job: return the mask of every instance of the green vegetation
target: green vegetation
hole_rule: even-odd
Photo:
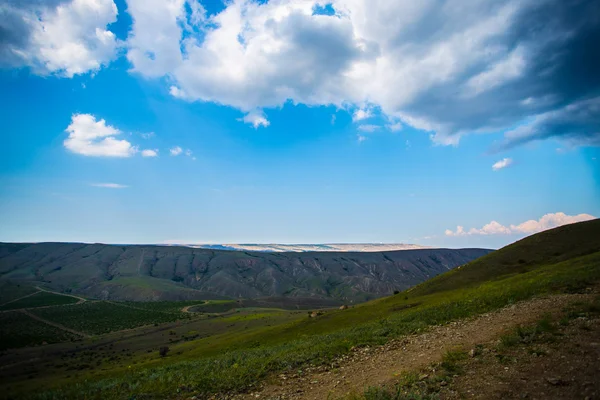
[[[188,317],[186,314],[178,313],[168,313],[157,311],[145,310],[141,308],[133,308],[113,303],[100,301],[98,302],[86,302],[81,304],[68,306],[54,307],[32,310],[33,313],[43,318],[63,325],[69,328],[86,333],[97,335],[125,329],[133,328],[144,325],[158,324],[167,322],[171,322]]]
[[[246,334],[226,335],[188,343],[172,349],[184,351],[184,355],[160,366],[133,368],[126,378],[113,377],[72,386],[53,392],[60,397],[91,397],[101,389],[104,398],[120,398],[124,384],[129,387],[128,394],[160,398],[171,395],[182,385],[194,393],[206,394],[245,388],[275,371],[295,369],[307,363],[325,362],[348,351],[351,347],[384,343],[391,338],[421,331],[429,326],[486,312],[539,294],[581,289],[600,279],[600,252],[592,254],[557,263],[531,266],[530,270],[517,274],[502,274],[496,279],[489,280],[485,278],[474,284],[474,279],[465,287],[416,297],[412,292],[408,296],[398,295],[378,300],[343,311],[331,311],[320,317],[304,319],[294,323],[264,328]],[[457,360],[449,355],[447,367],[451,367]],[[501,249],[498,256],[506,257]],[[450,280],[456,273],[450,272]]]
[[[13,310],[25,308],[32,308],[59,305],[72,304],[78,302],[78,299],[68,296],[46,292],[40,292],[10,303],[0,307],[0,310]]]
[[[190,311],[198,313],[223,313],[231,310],[237,307],[239,307],[238,303],[232,300],[214,300],[205,303],[207,304],[196,306],[190,309]]]
[[[315,318],[304,317],[293,322],[212,336],[171,346],[169,354],[162,359],[152,358],[140,359],[138,364],[127,370],[116,368],[99,377],[87,376],[74,382],[65,381],[53,390],[34,396],[38,398],[99,398],[108,399],[131,398],[166,398],[184,392],[202,397],[221,392],[244,390],[270,374],[286,370],[296,370],[304,365],[326,363],[358,346],[382,344],[393,338],[425,330],[432,326],[487,312],[540,294],[580,291],[600,280],[600,221],[596,220],[561,228],[531,237],[421,285],[410,291],[343,310],[331,310]],[[62,324],[89,332],[101,332],[101,324],[93,329],[83,326],[89,318],[99,320],[91,313],[86,313],[84,321],[81,314],[69,319],[62,314]],[[462,352],[446,354],[442,367],[449,375],[460,366]],[[374,389],[369,399],[391,399],[408,398],[393,394],[388,397]],[[119,321],[139,317],[117,315],[117,309],[102,311]],[[78,305],[39,310],[75,309]],[[107,303],[92,303],[90,307],[106,307]],[[105,324],[116,323],[107,318]],[[538,329],[547,329],[542,322]],[[53,320],[52,315],[43,316]]]
[[[54,343],[78,339],[75,335],[38,321],[18,311],[11,311],[9,312],[0,313],[0,350],[29,346],[38,345],[45,343]]]
[[[144,309],[154,311],[173,313],[180,313],[184,307],[189,307],[199,305],[206,303],[206,301],[200,300],[192,300],[188,301],[167,301],[145,302],[130,302],[116,303],[136,308]]]
[[[29,285],[25,285],[14,283],[9,281],[0,282],[0,304],[3,305],[8,302],[15,300],[27,295],[32,294],[38,291],[35,287]]]

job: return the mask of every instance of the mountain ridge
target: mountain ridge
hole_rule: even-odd
[[[434,276],[487,254],[492,250],[484,249],[422,249],[380,252],[259,252],[203,249],[162,245],[115,245],[47,242],[34,244],[20,243],[0,243],[0,279],[39,283],[58,291],[74,293],[93,298],[116,300],[156,300],[284,297],[333,299],[345,302],[359,302],[390,294],[396,290],[404,290]]]

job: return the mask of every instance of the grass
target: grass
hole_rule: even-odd
[[[9,311],[11,312],[0,313],[0,350],[10,349],[19,347],[40,345],[44,343],[55,343],[77,339],[78,337],[62,330],[35,320],[20,312],[16,311]]]
[[[35,393],[32,397],[42,399],[59,398],[114,399],[137,398],[151,399],[172,397],[182,393],[204,397],[224,392],[245,390],[273,373],[295,370],[309,364],[325,363],[350,351],[351,347],[382,344],[393,338],[424,331],[432,326],[484,313],[537,295],[580,291],[600,280],[600,221],[596,220],[561,228],[530,237],[463,267],[452,271],[404,293],[355,306],[347,310],[328,311],[316,318],[305,317],[292,322],[218,335],[172,346],[170,355],[163,359],[147,358],[131,368],[115,368],[100,376],[84,376],[74,380],[57,379],[52,390]],[[460,365],[461,353],[449,353],[445,358],[447,372]],[[401,395],[420,396],[419,392],[402,392]],[[391,397],[378,397],[396,399],[405,398],[396,393]],[[386,396],[373,389],[371,396]],[[542,323],[535,331],[549,328]],[[522,331],[523,338],[530,334]]]
[[[24,285],[8,281],[3,281],[5,282],[0,283],[0,304],[4,304],[8,302],[30,294],[34,293],[38,291],[35,287],[28,285]]]
[[[13,310],[25,308],[30,308],[50,306],[70,304],[78,302],[78,299],[68,296],[45,292],[40,292],[0,307],[0,310]]]
[[[167,313],[158,311],[146,310],[139,308],[133,308],[109,302],[97,301],[99,302],[86,302],[81,304],[66,306],[45,308],[30,311],[40,317],[63,325],[69,328],[89,334],[98,335],[145,325],[158,324],[175,321],[185,318],[189,318],[187,314],[179,313]]]
[[[466,288],[418,297],[419,305],[407,308],[399,306],[415,299],[404,300],[404,296],[395,296],[355,307],[349,310],[330,312],[316,319],[303,319],[296,322],[256,330],[247,334],[224,335],[187,343],[172,349],[184,351],[182,355],[171,360],[167,357],[162,363],[155,362],[125,371],[113,371],[113,375],[97,380],[88,380],[47,392],[45,396],[72,398],[97,398],[116,399],[128,396],[142,396],[146,398],[163,398],[175,394],[180,387],[188,388],[190,392],[202,396],[220,392],[242,390],[274,372],[296,369],[308,363],[316,364],[326,362],[349,351],[351,347],[386,343],[391,338],[425,330],[430,326],[486,312],[543,293],[559,292],[567,288],[582,287],[600,279],[600,252],[567,262],[542,266],[532,271]],[[363,321],[360,325],[349,327],[345,322],[348,318]],[[451,367],[452,357],[447,360]],[[394,308],[401,311],[390,312]]]

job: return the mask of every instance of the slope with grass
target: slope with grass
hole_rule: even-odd
[[[248,390],[266,378],[283,372],[296,371],[310,365],[326,365],[350,352],[353,348],[384,344],[393,339],[429,330],[434,326],[486,313],[536,296],[583,291],[600,281],[600,220],[594,220],[565,227],[533,236],[493,253],[481,260],[445,274],[412,290],[352,307],[346,310],[330,310],[315,318],[306,317],[289,322],[270,326],[261,326],[245,331],[227,332],[173,346],[172,355],[163,359],[151,358],[139,359],[133,368],[116,367],[95,375],[79,376],[75,386],[71,377],[56,377],[52,383],[54,389],[39,396],[65,398],[98,398],[100,391],[104,399],[133,397],[160,398],[209,397],[213,394]]]

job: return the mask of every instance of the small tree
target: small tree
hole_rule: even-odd
[[[159,354],[161,357],[165,357],[168,353],[170,350],[168,346],[164,346],[159,348]]]
[[[400,293],[400,291],[398,290],[394,290],[393,294],[396,295]]]

